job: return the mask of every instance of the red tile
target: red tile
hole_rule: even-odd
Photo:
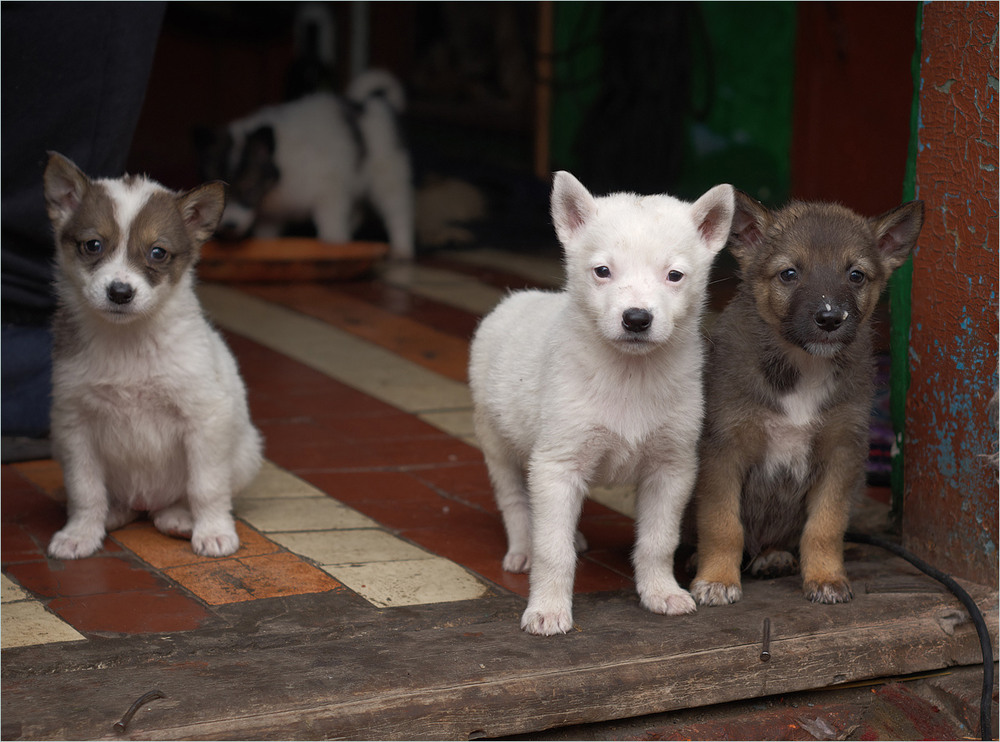
[[[24,528],[17,524],[4,522],[2,526],[2,536],[0,536],[0,548],[2,548],[2,561],[5,567],[11,563],[43,559],[45,554],[45,545],[41,543],[30,535]]]
[[[79,631],[91,633],[108,632],[132,634],[163,633],[198,629],[205,620],[213,616],[201,604],[173,589],[163,589],[91,596],[59,598],[48,601],[48,607]]]
[[[630,550],[634,542],[634,522],[625,516],[620,515],[616,517],[584,515],[580,520],[579,529],[587,539],[589,548],[596,550],[609,548]]]
[[[410,472],[411,476],[434,487],[444,491],[457,498],[493,513],[498,512],[485,463],[480,460],[464,464],[437,467]]]
[[[14,463],[13,466],[21,475],[48,494],[59,499],[65,499],[63,476],[61,466],[52,459]]]
[[[502,522],[498,518],[482,515],[476,518],[467,517],[449,524],[443,524],[435,528],[413,529],[402,531],[400,535],[428,549],[434,553],[458,563],[484,576],[495,575],[500,568],[507,548],[506,536]]]
[[[45,561],[8,565],[4,569],[26,588],[43,597],[71,597],[144,590],[164,589],[167,585],[149,572],[128,563],[124,558],[116,557],[96,556],[79,560],[65,561]]]
[[[49,507],[54,510],[62,510],[61,506],[43,493],[41,489],[34,484],[12,466],[4,465],[2,469],[2,481],[0,487],[2,494],[0,498],[0,510],[5,521],[23,520],[25,515],[34,509],[42,507]]]
[[[390,434],[381,440],[371,438],[363,440],[343,439],[339,442],[315,442],[287,438],[267,441],[267,456],[281,467],[295,471],[320,469],[333,470],[348,470],[422,466],[468,460],[478,456],[478,452],[460,441],[443,434],[426,438],[394,438]]]
[[[244,291],[270,302],[280,304],[384,348],[401,357],[451,379],[465,382],[468,359],[468,341],[434,329],[403,315],[386,311],[380,307],[329,287],[313,283],[304,283],[297,286],[296,291],[290,293],[285,286],[266,285],[246,286]]]
[[[30,536],[40,543],[47,545],[53,534],[65,525],[67,516],[65,505],[55,501],[37,489],[29,485],[30,489],[9,488],[5,481],[2,495],[4,523],[18,525]]]
[[[264,555],[197,563],[167,570],[168,575],[210,605],[220,605],[267,598],[344,590],[343,585],[323,571],[287,551]]]
[[[337,286],[340,292],[363,300],[395,314],[408,317],[424,325],[466,340],[471,338],[479,322],[479,316],[415,294],[398,287],[392,286],[376,281],[371,281],[347,283]]]
[[[406,499],[398,498],[381,500],[373,499],[353,505],[354,508],[387,528],[399,531],[419,529],[457,527],[457,523],[466,524],[468,520],[468,507],[460,503],[448,500],[430,491],[426,491],[419,496],[413,495]],[[460,516],[457,511],[463,511]]]
[[[197,554],[192,550],[190,540],[177,538],[161,533],[148,521],[140,521],[113,532],[114,539],[145,562],[158,569],[165,569],[195,563],[212,562],[278,552],[280,547],[238,519],[235,524],[237,534],[240,540],[239,549],[233,554],[226,557],[210,557]]]
[[[5,526],[19,528],[24,535],[15,537],[19,548],[26,546],[24,536],[34,542],[43,554],[52,536],[66,524],[67,515],[65,503],[54,500],[26,478],[13,467],[3,466],[2,496],[0,500],[2,504],[3,522]],[[113,552],[121,550],[107,538],[102,547],[104,551]],[[16,558],[13,553],[8,557],[7,547],[4,543],[4,562]]]
[[[582,555],[582,559],[597,564],[618,574],[632,582],[635,579],[631,559],[631,548],[620,548],[618,549],[590,549]]]
[[[393,502],[404,501],[412,497],[421,498],[427,491],[427,487],[404,472],[376,471],[355,472],[345,471],[310,471],[301,473],[301,477],[322,491],[341,502],[356,508],[362,503],[371,502]]]

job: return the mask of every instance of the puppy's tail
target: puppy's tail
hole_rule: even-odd
[[[396,77],[387,71],[379,69],[371,69],[361,73],[351,82],[346,92],[347,97],[359,105],[363,105],[369,100],[376,97],[382,97],[396,113],[402,113],[406,106],[406,96],[402,85]]]

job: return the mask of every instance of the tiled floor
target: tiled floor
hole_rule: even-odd
[[[527,596],[527,578],[500,570],[506,541],[484,467],[472,435],[470,399],[465,385],[468,341],[479,317],[501,299],[508,286],[557,285],[561,271],[558,261],[483,251],[415,265],[387,266],[377,280],[332,284],[201,286],[205,310],[225,333],[247,383],[253,419],[265,437],[267,462],[258,479],[235,503],[242,548],[228,559],[195,556],[186,541],[168,538],[143,520],[111,533],[99,555],[75,562],[56,562],[44,556],[49,537],[65,522],[61,469],[51,460],[3,466],[3,648],[84,639],[88,634],[186,631],[203,624],[216,606],[289,595],[351,591],[378,608],[473,599],[500,590]],[[616,590],[632,585],[628,555],[632,538],[627,491],[601,495],[621,513],[597,502],[588,502],[581,526],[591,545],[578,570],[577,592]]]
[[[60,467],[49,459],[2,466],[2,644],[4,651],[4,739],[106,735],[113,712],[153,686],[169,695],[147,719],[150,738],[361,736],[367,738],[407,737],[418,715],[427,735],[483,736],[478,712],[489,697],[496,719],[524,718],[500,729],[541,730],[574,719],[604,720],[664,709],[662,671],[687,672],[669,658],[690,643],[692,705],[703,705],[715,687],[697,685],[718,639],[727,679],[732,657],[757,644],[760,614],[799,592],[794,582],[752,585],[738,610],[669,621],[638,609],[629,557],[633,541],[632,494],[627,488],[597,490],[585,505],[580,526],[590,545],[578,563],[575,587],[581,614],[602,616],[560,641],[541,642],[516,630],[528,587],[527,577],[502,572],[505,534],[473,432],[466,376],[467,345],[477,322],[510,288],[559,285],[562,271],[558,260],[479,250],[383,267],[374,278],[345,283],[200,287],[203,305],[228,340],[246,381],[253,419],[265,438],[266,466],[234,505],[242,547],[229,558],[197,557],[187,541],[167,537],[142,520],[111,533],[95,557],[65,562],[46,558],[45,546],[66,520]],[[855,605],[801,613],[800,638],[786,637],[785,645],[823,635],[823,645],[842,646],[834,618],[889,614],[882,601],[905,601],[904,615],[943,599],[875,591]],[[787,687],[803,688],[799,671],[771,662]],[[856,556],[851,568],[866,580],[880,568]],[[629,631],[605,623],[615,613],[627,615]],[[560,699],[545,689],[557,676],[568,697]],[[237,677],[253,701],[227,693]],[[66,695],[88,695],[67,711],[59,711]],[[887,507],[870,499],[868,505],[884,517]],[[409,675],[420,664],[423,686]],[[624,682],[627,700],[614,695]]]

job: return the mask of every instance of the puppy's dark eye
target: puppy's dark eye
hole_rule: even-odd
[[[667,277],[668,281],[673,282],[678,282],[682,280],[685,275],[681,272],[676,270],[672,270],[668,272]]]
[[[795,268],[789,268],[782,270],[779,274],[780,279],[785,283],[789,283],[797,280],[798,274]]]
[[[155,246],[149,251],[149,261],[156,263],[161,263],[167,260],[169,253],[163,247]]]
[[[602,265],[594,268],[594,274],[599,278],[608,278],[612,275],[609,267]]]
[[[856,269],[850,271],[849,276],[849,282],[856,284],[860,284],[864,282],[867,276],[861,271]]]
[[[92,256],[100,255],[103,251],[103,243],[97,239],[92,239],[79,243],[79,249],[82,254]]]

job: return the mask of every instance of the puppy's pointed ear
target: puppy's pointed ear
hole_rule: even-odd
[[[923,224],[924,214],[924,203],[918,200],[906,203],[869,220],[878,241],[878,246],[888,270],[894,270],[904,263],[915,245]]]
[[[729,238],[734,212],[734,190],[731,185],[723,184],[709,190],[692,205],[692,217],[702,238],[713,254],[724,248]]]
[[[736,190],[735,195],[735,208],[731,226],[731,233],[729,243],[730,251],[739,259],[749,251],[754,250],[762,244],[772,216],[770,211],[762,204],[741,190]]]
[[[212,236],[221,218],[226,203],[226,185],[220,181],[214,181],[177,195],[177,202],[186,230],[193,241],[200,245]]]
[[[551,213],[559,241],[565,246],[579,232],[596,211],[597,206],[594,197],[576,178],[566,171],[555,172],[551,200]]]
[[[48,216],[56,228],[60,228],[79,206],[91,183],[88,177],[69,159],[56,152],[48,152],[49,158],[43,176],[43,184]]]

